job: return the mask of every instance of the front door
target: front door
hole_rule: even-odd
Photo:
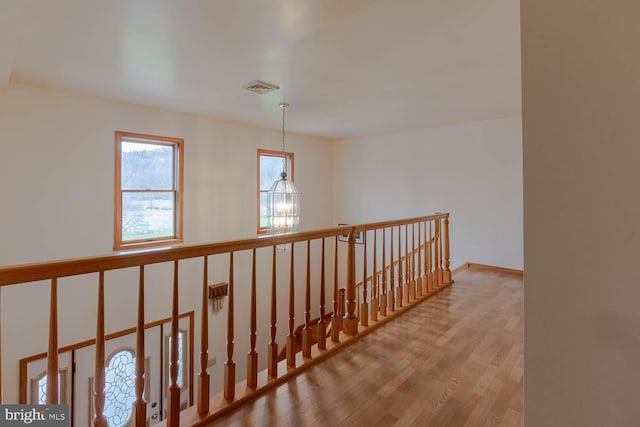
[[[136,398],[135,393],[135,372],[136,356],[135,344],[136,338],[135,333],[105,341],[105,401],[104,414],[111,427],[127,427],[131,425],[132,405]],[[95,413],[93,392],[94,386],[95,360],[95,345],[75,350],[75,365],[74,422],[75,426],[86,425],[91,425]],[[161,326],[145,329],[145,385],[144,398],[147,403],[147,425],[153,425],[161,420],[160,404],[161,392],[160,377],[161,367]]]
[[[136,398],[135,393],[136,334],[123,331],[112,335],[118,336],[105,341],[105,406],[103,412],[111,427],[127,427],[131,426],[132,405]],[[95,344],[78,343],[65,352],[59,354],[59,389],[60,403],[71,405],[73,427],[91,425],[95,413],[94,404]],[[145,329],[145,375],[144,398],[147,403],[147,425],[151,426],[166,418],[166,391],[170,383],[169,367],[170,331],[170,321],[161,324],[147,325]],[[179,321],[178,350],[178,384],[181,389],[181,407],[185,408],[192,404],[191,399],[192,387],[189,380],[193,375],[193,363],[191,328],[193,321],[193,312],[181,315]],[[20,399],[21,403],[42,404],[46,401],[46,374],[47,362],[46,355],[35,358],[31,357],[21,361],[21,384]]]

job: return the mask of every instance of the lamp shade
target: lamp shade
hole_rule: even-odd
[[[300,193],[292,182],[288,180],[286,172],[282,172],[280,180],[275,181],[272,185],[267,194],[267,210],[269,218],[269,229],[270,233],[275,234],[294,232],[298,230],[300,219]]]

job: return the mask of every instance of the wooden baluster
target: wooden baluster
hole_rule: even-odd
[[[346,309],[345,311],[346,299],[345,292],[347,291],[343,288],[342,287],[339,291],[339,314],[342,319],[345,315]]]
[[[48,360],[47,369],[47,376],[46,399],[48,405],[56,405],[59,403],[58,388],[58,355],[57,306],[57,278],[51,279],[50,298],[49,338],[49,342],[47,360]]]
[[[415,264],[416,251],[415,242],[415,223],[412,223],[412,241],[411,264],[411,296],[413,300],[417,299],[416,279]]]
[[[367,244],[366,239],[367,235],[367,231],[363,229],[363,259],[364,257],[363,266],[363,301],[361,307],[361,316],[360,321],[363,326],[368,326],[368,311],[369,309],[367,301],[367,280],[368,282],[367,273]]]
[[[144,275],[144,267],[142,264],[139,268],[138,303],[137,312],[136,338],[135,379],[135,391],[136,399],[133,405],[133,411],[132,418],[136,427],[142,427],[146,426],[146,415],[147,403],[144,398],[145,372],[145,341],[144,337],[145,329],[145,316],[144,312],[145,304]]]
[[[434,225],[434,283],[434,288],[438,288],[440,284],[439,279],[439,220],[435,220]]]
[[[427,226],[427,222],[424,222],[422,227],[423,249],[422,256],[423,254],[423,269],[422,273],[423,283],[423,295],[429,295],[428,282],[428,239]]]
[[[356,288],[356,310],[357,318],[360,319],[360,309],[361,305],[360,296],[360,292],[358,288]]]
[[[398,281],[396,289],[397,295],[396,299],[398,307],[402,308],[403,304],[403,294],[406,292],[403,292],[403,285],[404,287],[403,278],[402,251],[401,246],[401,227],[399,224],[398,229]]]
[[[427,227],[427,222],[425,222],[423,229],[424,253],[423,261],[424,265],[423,266],[423,295],[429,295],[428,270],[428,250]]]
[[[302,334],[302,352],[304,358],[311,358],[311,349],[313,341],[311,325],[311,312],[310,314],[311,306],[311,284],[310,261],[311,255],[310,244],[310,240],[307,240],[306,276],[305,303],[305,322]]]
[[[441,280],[441,284],[444,284],[444,246],[443,225],[443,221],[441,218],[440,223],[440,258]]]
[[[388,305],[388,309],[393,312],[395,311],[395,298],[394,296],[396,291],[395,288],[395,278],[394,257],[394,253],[393,251],[394,245],[393,226],[390,229],[390,287],[388,297],[389,298]]]
[[[339,333],[341,329],[341,318],[339,311],[339,302],[338,279],[338,236],[335,236],[334,261],[333,296],[333,312],[331,332],[331,336],[332,342],[339,342]]]
[[[409,253],[408,248],[408,243],[409,239],[408,232],[408,224],[405,224],[405,273],[404,290],[405,294],[403,297],[404,302],[408,305],[411,300],[412,291],[411,288],[411,280],[410,269],[412,265],[412,260]]]
[[[444,237],[442,233],[442,219],[438,219],[438,226],[440,230],[439,234],[440,240],[440,285],[441,287],[444,283]]]
[[[276,246],[272,246],[272,276],[271,299],[271,320],[270,331],[271,341],[268,347],[268,376],[271,378],[277,378],[278,350],[278,346],[276,342],[277,322],[277,309],[276,304],[277,300],[276,293],[276,266],[277,262],[276,255]]]
[[[2,333],[1,335],[2,327],[2,312],[1,305],[2,307],[1,298],[1,293],[2,289],[0,286],[0,404],[4,403],[3,402],[2,397],[2,354],[3,349],[2,342]]]
[[[432,221],[429,221],[429,239],[428,252],[429,250],[428,259],[428,282],[429,292],[433,292],[435,288],[433,269],[434,268],[434,264],[433,260],[434,250],[433,250],[435,246],[433,241],[432,228]]]
[[[438,276],[437,282],[440,287],[443,283],[443,277],[442,246],[442,228],[441,219],[438,219],[437,225],[438,231],[437,235],[438,243],[438,258],[437,262]]]
[[[380,303],[381,305],[380,309],[383,316],[387,316],[387,304],[388,300],[387,295],[387,284],[386,261],[386,228],[383,228],[383,241],[382,246],[383,244],[382,257],[382,295]]]
[[[438,282],[439,270],[438,264],[439,256],[439,244],[438,239],[439,235],[438,224],[438,220],[434,220],[434,245],[433,250],[434,252],[433,265],[434,281],[433,279],[434,289],[437,289],[439,286],[439,280]]]
[[[449,225],[449,215],[448,213],[444,220],[444,256],[445,260],[444,281],[445,284],[452,284],[452,274],[450,268],[450,256]]]
[[[256,336],[257,325],[256,314],[257,309],[256,292],[256,248],[253,248],[252,255],[251,296],[250,323],[250,350],[247,356],[247,387],[254,390],[257,386],[258,368],[258,354],[255,349],[257,337]]]
[[[2,403],[2,287],[0,287],[0,406]]]
[[[94,381],[94,412],[93,425],[97,427],[108,427],[108,423],[106,418],[103,413],[105,404],[105,318],[104,295],[104,272],[100,271],[99,279],[96,331],[95,364]],[[55,371],[53,370],[50,361],[47,376],[47,404],[58,404],[57,400],[58,386],[49,388],[52,377],[57,381],[58,374],[57,359],[55,362]],[[57,289],[56,279],[52,279],[52,310],[54,306],[54,294],[57,294]],[[55,394],[56,402],[50,401],[50,396],[54,397]],[[53,351],[50,340],[49,354]],[[55,351],[57,356],[57,347]]]
[[[356,285],[355,258],[356,246],[355,230],[352,230],[349,235],[348,242],[347,278],[347,312],[345,317],[344,332],[348,335],[353,336],[358,333],[358,319],[356,315]]]
[[[235,362],[233,361],[234,343],[234,253],[230,251],[229,272],[229,292],[228,304],[227,337],[227,361],[225,362],[224,373],[224,399],[231,402],[235,397]]]
[[[296,367],[296,339],[294,334],[295,320],[294,318],[295,314],[295,279],[294,275],[295,269],[295,260],[294,256],[295,252],[295,245],[292,241],[291,246],[290,269],[289,309],[289,335],[287,336],[286,347],[286,351],[287,365],[290,367]]]
[[[179,318],[179,278],[178,260],[174,260],[174,267],[173,288],[172,305],[171,328],[170,351],[170,363],[169,367],[170,379],[170,383],[167,395],[167,427],[175,427],[179,426],[180,399],[180,387],[178,384],[178,342],[179,326],[178,322]]]
[[[317,329],[317,337],[318,349],[322,350],[326,350],[326,329],[327,325],[324,318],[325,318],[325,238],[323,238],[322,241],[321,269],[320,294],[320,318],[318,322]]]
[[[441,279],[441,284],[444,284],[444,247],[443,222],[444,222],[441,218],[440,225],[440,257]]]
[[[423,269],[422,260],[422,246],[421,221],[418,224],[418,245],[417,258],[418,256],[417,267],[418,267],[416,285],[418,293],[418,297],[422,297],[424,293],[423,290],[423,282],[422,267]]]
[[[377,229],[374,229],[373,252],[373,262],[372,269],[373,267],[372,280],[372,285],[371,314],[371,321],[378,321],[379,302],[378,297],[379,296],[377,264]]]
[[[209,410],[210,386],[210,376],[207,370],[208,360],[208,350],[209,346],[208,339],[208,256],[204,256],[203,261],[203,281],[201,301],[201,333],[200,366],[200,372],[198,378],[198,395],[197,410],[199,414],[206,414]]]

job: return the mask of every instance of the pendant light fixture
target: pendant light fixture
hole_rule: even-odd
[[[282,136],[283,170],[280,175],[281,179],[275,181],[270,188],[267,194],[267,210],[269,218],[269,234],[275,234],[297,232],[300,220],[300,193],[294,184],[288,179],[287,166],[287,157],[285,154],[285,118],[286,110],[290,105],[284,102],[279,104],[282,109]]]

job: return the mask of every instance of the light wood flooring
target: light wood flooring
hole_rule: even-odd
[[[523,282],[521,277],[500,273],[467,270],[456,275],[452,287],[417,305],[412,309],[331,357],[246,405],[211,424],[215,426],[522,426],[523,348]]]

